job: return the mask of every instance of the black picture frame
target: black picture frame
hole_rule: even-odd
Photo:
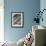
[[[21,28],[19,27],[24,27],[24,12],[11,12],[11,27],[15,27],[14,28],[16,27]]]

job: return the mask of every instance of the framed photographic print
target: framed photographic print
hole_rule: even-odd
[[[24,25],[24,12],[11,12],[11,26],[14,27],[23,27]]]

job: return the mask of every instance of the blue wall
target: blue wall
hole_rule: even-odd
[[[45,26],[46,28],[46,10],[43,12],[42,18],[43,16],[43,21],[44,22],[40,21],[40,25]],[[40,3],[40,10],[43,11],[41,10],[46,9],[46,4],[46,0],[41,0]]]
[[[17,41],[21,38],[25,36],[30,30],[31,32],[31,28],[34,23],[33,22],[34,17],[36,17],[36,16],[35,12],[38,11],[39,11],[40,7],[40,0],[4,0],[5,3],[4,4],[5,8],[4,6],[4,21],[5,19],[4,24],[4,28],[5,26],[4,30],[4,34],[5,38],[4,36],[5,40],[10,41]],[[18,12],[16,11],[20,12],[24,12],[24,27],[22,28],[11,28],[11,12]]]

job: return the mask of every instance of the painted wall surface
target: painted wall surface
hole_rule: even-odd
[[[46,9],[46,4],[46,0],[41,0],[40,3],[40,7],[41,11],[44,9]],[[41,20],[40,24],[44,26],[46,26],[46,10],[43,12],[43,16],[42,16],[44,20],[43,19],[43,23]]]
[[[5,35],[4,39],[8,41],[17,41],[21,38],[25,36],[29,31],[31,31],[32,26],[34,17],[36,17],[36,14],[35,13],[39,11],[40,7],[40,1],[38,0],[5,0],[4,3],[4,21],[5,19],[4,24],[4,37]],[[16,11],[20,12],[24,12],[24,27],[22,28],[12,28],[11,25],[11,12],[18,12]]]

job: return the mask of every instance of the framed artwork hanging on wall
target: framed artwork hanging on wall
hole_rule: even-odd
[[[24,12],[11,12],[11,26],[14,27],[23,27],[24,25]]]

